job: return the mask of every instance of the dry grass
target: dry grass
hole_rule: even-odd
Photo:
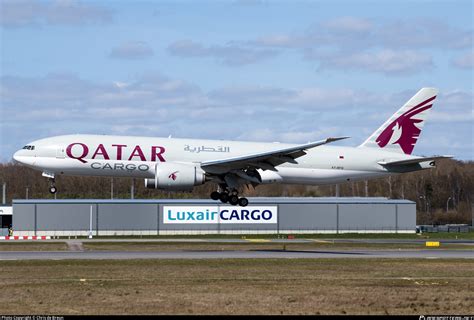
[[[66,243],[62,242],[13,242],[0,242],[0,252],[3,251],[55,251],[68,250],[68,247]]]
[[[149,260],[127,261],[0,261],[0,286],[5,289],[0,291],[1,314],[216,314],[474,314],[474,263],[470,260],[309,259],[252,260],[236,259],[232,260]]]

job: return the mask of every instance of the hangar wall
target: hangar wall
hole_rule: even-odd
[[[13,200],[13,227],[16,235],[83,236],[88,235],[92,226],[92,236],[121,235],[221,234],[303,233],[414,233],[416,228],[416,203],[406,200],[392,200],[384,198],[249,198],[250,203],[249,207],[236,207],[209,200],[194,199],[190,200],[52,200]]]

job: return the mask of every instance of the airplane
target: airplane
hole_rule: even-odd
[[[42,175],[50,180],[49,191],[53,194],[57,192],[55,178],[59,175],[105,176],[143,178],[146,188],[178,191],[191,191],[194,187],[211,181],[217,183],[217,190],[209,194],[212,199],[233,205],[248,206],[248,198],[238,196],[242,187],[274,183],[320,185],[357,181],[416,171],[435,167],[436,160],[453,156],[439,156],[423,157],[411,155],[438,92],[436,88],[423,88],[407,102],[361,144],[356,147],[330,146],[326,145],[349,137],[336,137],[303,144],[294,144],[188,139],[78,134],[58,136],[32,141],[13,155],[15,161],[34,169],[42,171]]]

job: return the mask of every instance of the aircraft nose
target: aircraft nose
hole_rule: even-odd
[[[13,156],[14,161],[18,163],[22,162],[20,160],[21,155],[20,157],[20,150],[18,151],[16,151]]]
[[[19,150],[13,154],[13,158],[14,162],[19,163],[25,163],[25,155],[23,151],[24,150]]]
[[[25,150],[18,150],[18,151],[14,153],[13,158],[15,162],[26,165],[34,165],[35,163],[35,157],[30,156],[32,155],[25,154]]]

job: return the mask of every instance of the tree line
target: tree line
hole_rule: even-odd
[[[275,197],[279,196],[290,197],[323,197],[339,195],[345,197],[384,197],[394,199],[408,199],[416,202],[417,208],[417,224],[424,224],[467,223],[471,225],[474,191],[474,161],[465,162],[449,159],[437,161],[436,168],[366,181],[352,182],[337,185],[315,186],[274,184],[270,185],[262,185],[255,188],[245,188],[242,193],[249,197]],[[173,192],[146,189],[142,180],[127,178],[93,177],[73,176],[60,176],[55,179],[58,192],[55,196],[50,194],[48,190],[49,182],[37,171],[11,162],[0,164],[0,182],[6,183],[6,198],[7,204],[11,204],[12,199],[51,199],[55,197],[59,199],[130,199],[133,195],[134,199],[187,198],[208,198],[210,193],[216,189],[216,185],[210,183],[196,187],[192,193],[180,192]]]

